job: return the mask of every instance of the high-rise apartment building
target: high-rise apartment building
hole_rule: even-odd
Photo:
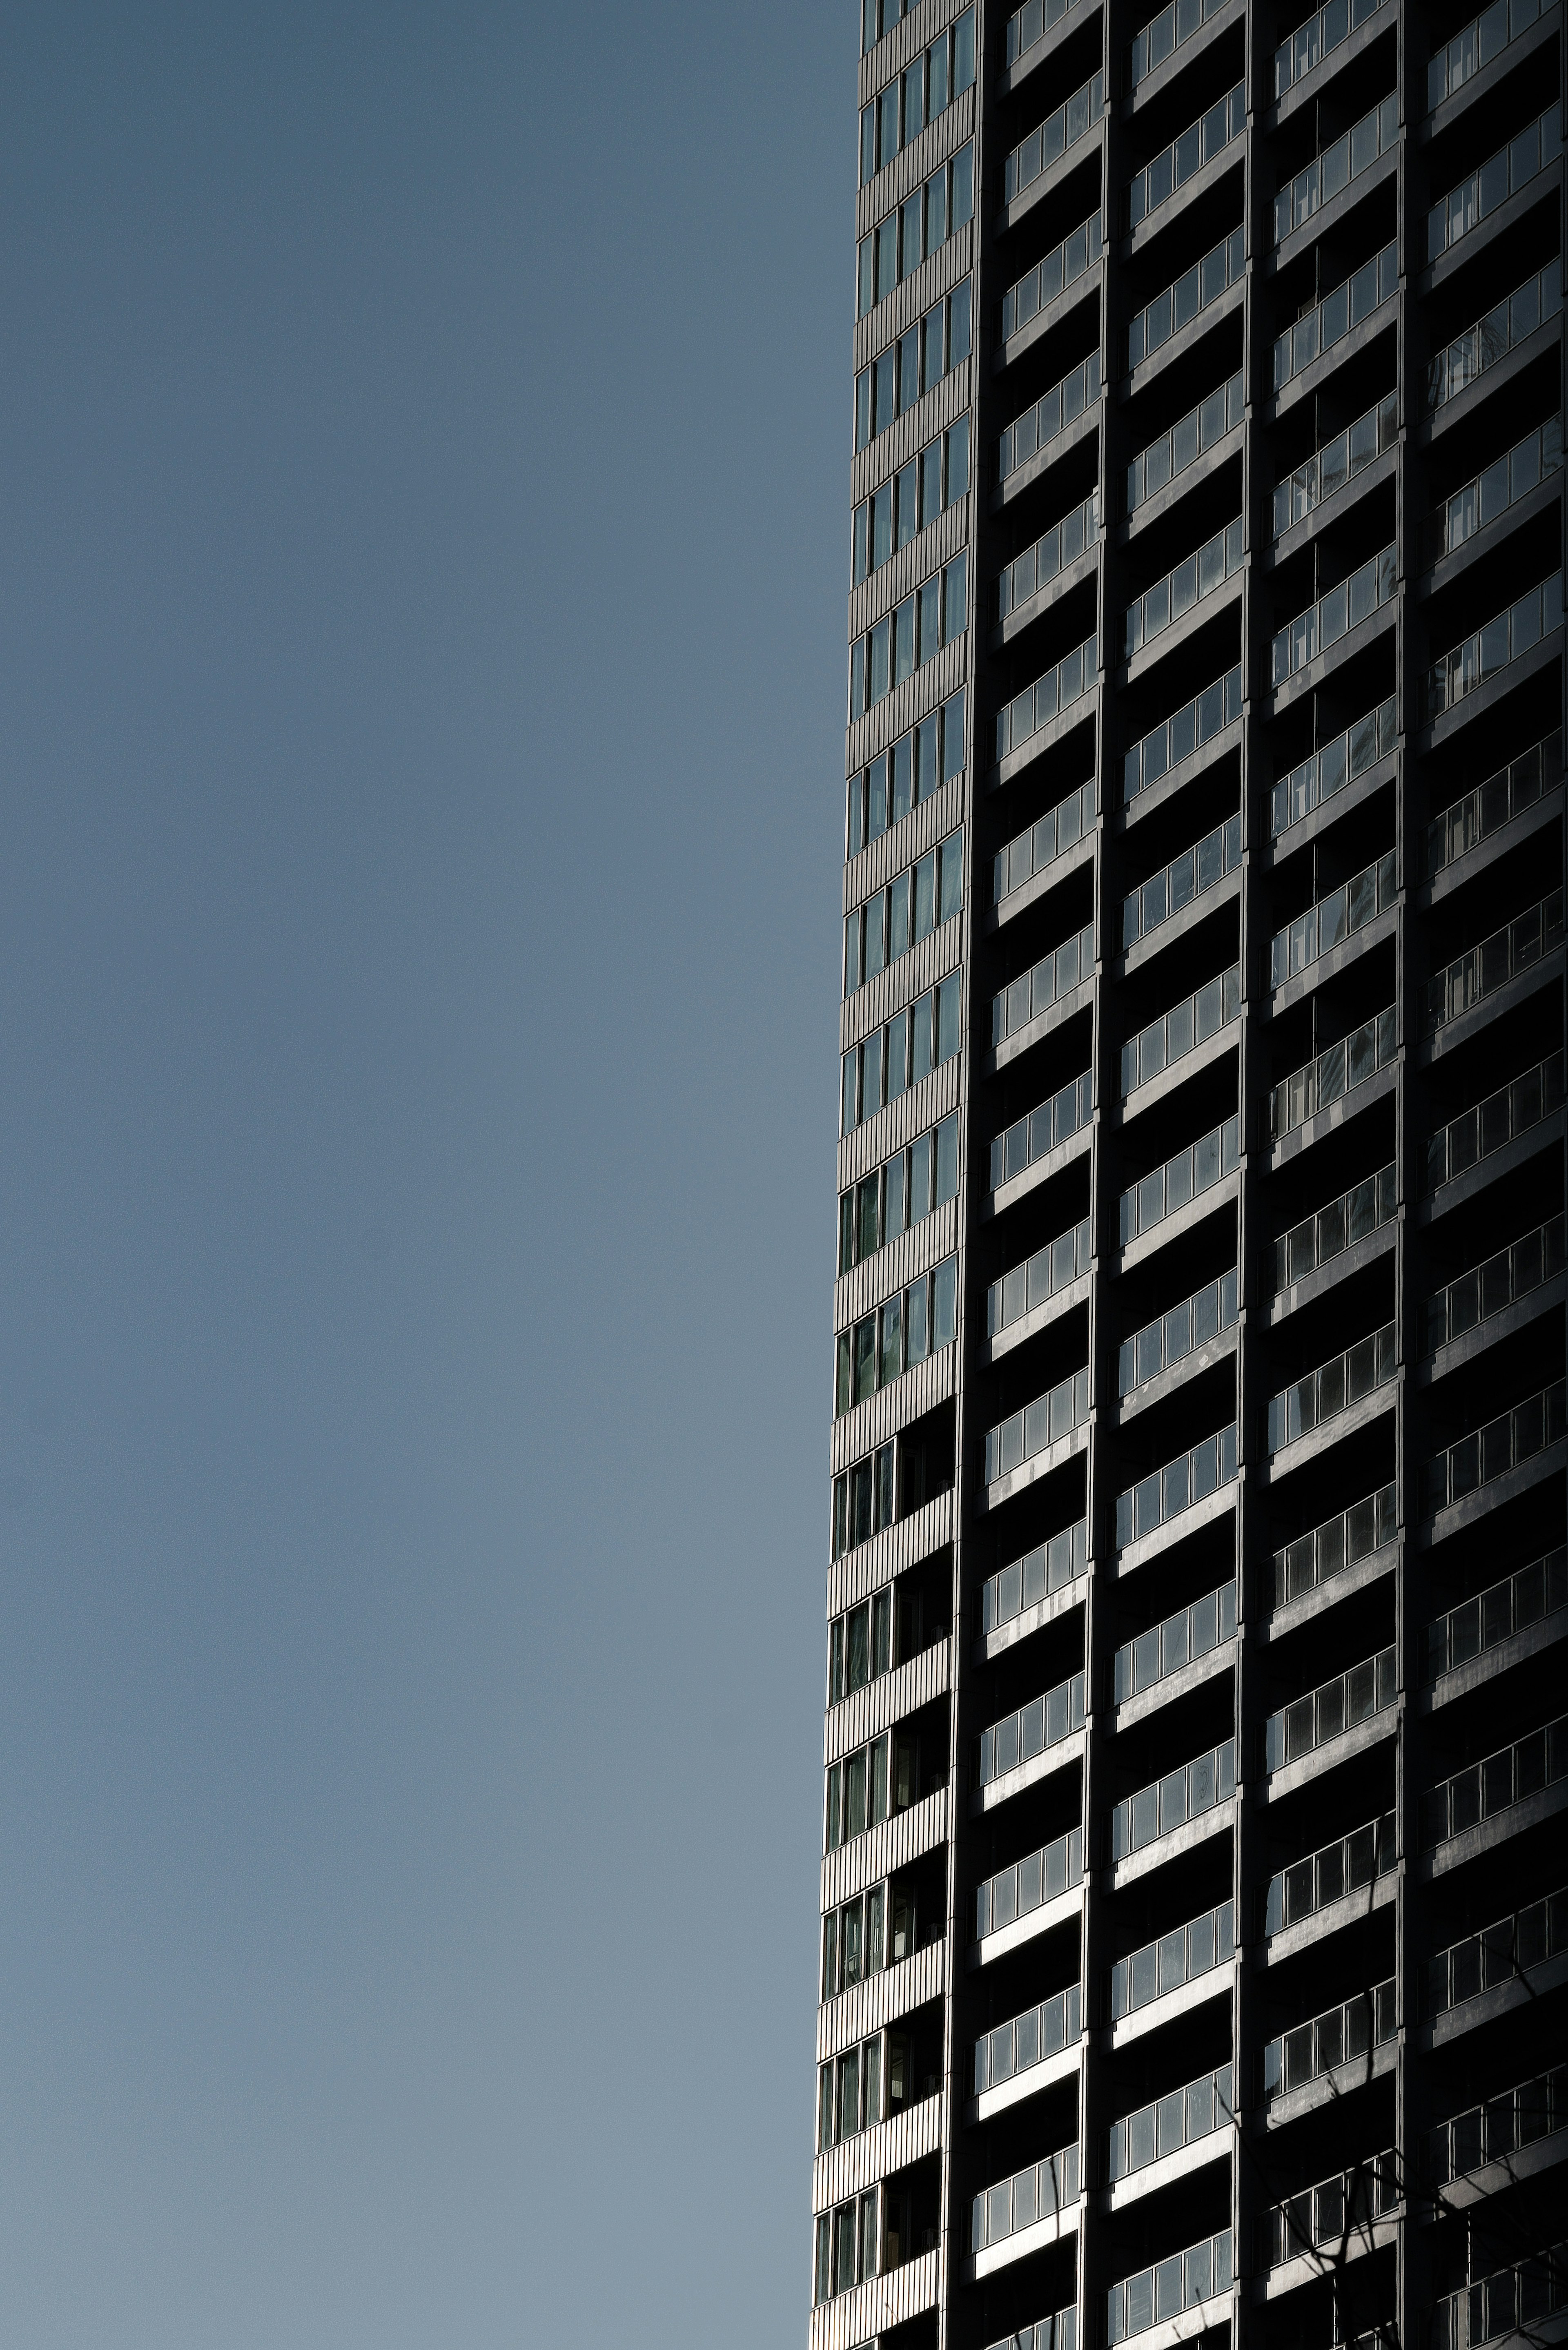
[[[1199,2335],[1253,2350],[1465,2350],[1568,2336],[1568,1661],[1565,1539],[1562,0],[1329,0],[1313,14],[1250,0],[863,2],[859,109],[837,1242],[811,2350],[1164,2350]]]

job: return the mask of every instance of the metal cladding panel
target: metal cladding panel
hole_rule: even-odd
[[[821,2005],[818,2012],[817,2055],[820,2062],[943,1994],[947,1987],[949,1939],[944,1935],[895,1967],[885,1969]]]
[[[825,1856],[822,1871],[822,1908],[833,1908],[943,1843],[947,1831],[949,1792],[945,1787]]]
[[[824,1762],[827,1764],[948,1690],[951,1642],[944,1638],[889,1674],[877,1677],[832,1708],[826,1718]]]
[[[814,2173],[813,2208],[819,2212],[939,2149],[941,2140],[942,2098],[930,2095],[908,2111],[861,2133],[817,2158]]]

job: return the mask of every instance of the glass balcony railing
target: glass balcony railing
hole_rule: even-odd
[[[1091,1222],[1087,1219],[1060,1235],[991,1285],[988,1294],[988,1333],[993,1336],[1022,1318],[1089,1271],[1092,1242]]]
[[[1241,972],[1238,964],[1220,973],[1123,1045],[1121,1058],[1121,1087],[1124,1099],[1240,1018]]]
[[[1427,1028],[1428,1035],[1448,1024],[1562,944],[1563,934],[1563,898],[1560,889],[1469,950],[1427,983]]]
[[[1324,1909],[1348,1894],[1372,1885],[1397,1866],[1396,1815],[1391,1813],[1332,1843],[1276,1874],[1269,1882],[1264,1903],[1264,1934],[1269,1937]]]
[[[1087,1071],[993,1139],[991,1149],[990,1176],[992,1190],[999,1187],[1066,1141],[1089,1124],[1093,1107],[1092,1071]]]
[[[979,1742],[978,1784],[985,1786],[1071,1737],[1085,1725],[1084,1676],[1081,1671],[981,1732]]]
[[[1426,1963],[1422,2012],[1430,2020],[1485,1991],[1516,1981],[1534,1966],[1568,1948],[1568,1888],[1529,1904],[1442,1950]]]
[[[1394,748],[1397,733],[1397,700],[1392,696],[1272,785],[1271,833],[1276,838],[1373,766]]]
[[[1267,1420],[1267,1445],[1271,1454],[1324,1425],[1369,1394],[1394,1381],[1396,1374],[1396,1326],[1392,1322],[1366,1336],[1270,1399]]]
[[[1232,2068],[1229,2063],[1115,2122],[1107,2135],[1106,2156],[1107,2178],[1112,2184],[1234,2122]]]
[[[1128,48],[1128,82],[1132,88],[1166,61],[1176,48],[1201,29],[1202,24],[1222,5],[1226,0],[1170,0],[1170,4],[1143,27]]]
[[[1089,1415],[1089,1378],[1086,1366],[987,1433],[985,1442],[985,1474],[987,1484],[1002,1477],[1086,1424]]]
[[[996,758],[999,763],[1081,698],[1093,694],[1098,682],[1096,640],[1093,635],[998,712],[996,720]]]
[[[1561,264],[1557,259],[1503,298],[1428,363],[1428,405],[1433,411],[1450,400],[1543,324],[1558,315],[1562,307]]]
[[[1391,1482],[1272,1554],[1272,1608],[1278,1608],[1359,1563],[1397,1539],[1397,1486]]]
[[[1081,2034],[1081,1986],[1075,1983],[979,2038],[974,2047],[973,2094],[979,2095],[1029,2070],[1079,2041]]]
[[[1274,57],[1273,94],[1277,99],[1311,71],[1385,4],[1385,0],[1327,0],[1327,4],[1277,47]]]
[[[1376,1230],[1396,1214],[1397,1170],[1392,1162],[1274,1241],[1273,1293],[1276,1296]]]
[[[1271,1774],[1396,1704],[1397,1697],[1396,1653],[1392,1646],[1325,1683],[1270,1716],[1265,1725],[1265,1768]]]
[[[1097,125],[1104,110],[1104,76],[1098,69],[1088,81],[1061,105],[1005,157],[1003,170],[1003,202],[1009,205]]]
[[[1568,1606],[1568,1551],[1560,1546],[1428,1624],[1426,1638],[1424,1677],[1428,1683],[1503,1642],[1515,1633]]]
[[[1429,210],[1428,220],[1427,259],[1429,264],[1444,255],[1554,161],[1561,151],[1559,109],[1554,103]]]
[[[1459,2288],[1434,2304],[1430,2320],[1429,2350],[1480,2350],[1480,2345],[1517,2334],[1527,2342],[1544,2339],[1540,2328],[1547,2319],[1568,2307],[1568,2241],[1561,2241],[1546,2250]]]
[[[1004,481],[1028,463],[1099,400],[1101,388],[1098,348],[1019,417],[999,436],[997,481]]]
[[[1276,392],[1299,375],[1322,354],[1326,353],[1397,291],[1398,276],[1397,244],[1393,241],[1277,338],[1273,347],[1273,386]]]
[[[1107,2342],[1113,2346],[1232,2290],[1231,2233],[1228,2229],[1111,2286],[1107,2297]]]
[[[1271,951],[1271,983],[1276,989],[1355,933],[1393,903],[1397,893],[1396,851],[1390,850],[1273,935]]]
[[[998,574],[996,620],[1001,623],[1098,543],[1097,491],[1057,523]]]
[[[1540,19],[1542,0],[1496,0],[1439,48],[1428,64],[1428,109],[1435,109]]]
[[[989,2350],[1077,2350],[1076,2309],[1075,2304],[1028,2324],[1024,2324],[989,2346]]]
[[[1087,1569],[1086,1520],[1080,1520],[987,1579],[981,1589],[981,1631],[991,1633],[1075,1581]]]
[[[1426,873],[1430,879],[1558,786],[1562,779],[1562,732],[1555,731],[1428,822],[1426,833]]]
[[[1397,2209],[1400,2200],[1397,2158],[1391,2149],[1366,2158],[1345,2171],[1286,2199],[1268,2210],[1262,2223],[1263,2266],[1271,2270],[1319,2247],[1338,2246],[1349,2228],[1363,2227]]]
[[[1568,1426],[1563,1382],[1560,1380],[1453,1444],[1427,1464],[1425,1510],[1430,1514],[1495,1481],[1560,1439]]]
[[[1243,558],[1243,519],[1240,515],[1151,587],[1127,609],[1125,617],[1125,652],[1128,659],[1241,571]]]
[[[1561,1213],[1494,1254],[1425,1301],[1422,1351],[1429,1353],[1469,1331],[1560,1273],[1568,1258],[1564,1243],[1564,1220]]]
[[[1277,688],[1371,616],[1394,596],[1397,583],[1397,549],[1392,543],[1276,634],[1272,648],[1272,683]]]
[[[1243,420],[1244,403],[1242,375],[1239,372],[1141,452],[1127,469],[1126,496],[1128,515],[1190,466],[1231,429]]]
[[[1433,2190],[1465,2177],[1487,2164],[1500,2162],[1568,2125],[1568,2067],[1565,2064],[1500,2094],[1426,2132],[1422,2147],[1422,2181]]]
[[[1111,2016],[1116,2022],[1232,1960],[1235,1949],[1232,1903],[1229,1900],[1116,1961],[1111,1975]]]
[[[993,1876],[977,1887],[975,1936],[981,1940],[1081,1884],[1083,1875],[1083,1832],[1080,1826]]]
[[[1116,1505],[1116,1544],[1119,1550],[1149,1534],[1237,1477],[1236,1428],[1232,1422],[1118,1495]]]
[[[1470,536],[1563,470],[1562,417],[1558,414],[1547,420],[1474,478],[1457,489],[1428,520],[1425,552],[1427,563],[1434,564],[1466,542]]]
[[[1263,2054],[1263,2095],[1266,2102],[1334,2071],[1342,2064],[1364,2055],[1397,2037],[1396,1981],[1390,1979],[1267,2043]]]
[[[1244,83],[1240,83],[1227,96],[1220,99],[1132,178],[1127,192],[1127,222],[1129,232],[1169,201],[1187,182],[1244,132],[1246,109]]]
[[[1241,865],[1241,818],[1238,813],[1154,875],[1123,900],[1122,944],[1124,951],[1180,911]]]
[[[1315,213],[1395,145],[1399,133],[1397,92],[1393,92],[1334,142],[1300,172],[1274,199],[1274,245],[1308,223]]]
[[[1013,838],[993,859],[992,885],[994,900],[999,903],[1078,844],[1093,827],[1096,811],[1095,784],[1092,779],[1042,816],[1032,827]]]
[[[1235,1790],[1235,1743],[1232,1738],[1117,1803],[1113,1811],[1111,1827],[1111,1861],[1118,1862],[1211,1810],[1232,1796]]]
[[[1084,0],[1025,0],[1025,5],[1009,16],[1006,27],[1006,65],[1011,68],[1050,33],[1064,18],[1070,9],[1084,5]]]
[[[971,2249],[974,2255],[1042,2220],[1054,2218],[1077,2202],[1079,2192],[1079,2147],[1075,2142],[975,2196],[972,2202]]]
[[[1562,573],[1557,571],[1431,666],[1426,679],[1426,706],[1428,722],[1441,715],[1527,652],[1563,623]]]
[[[1459,1176],[1555,1111],[1564,1100],[1564,1057],[1562,1049],[1438,1129],[1428,1141],[1426,1187],[1428,1193]]]
[[[1389,1006],[1274,1087],[1271,1096],[1272,1136],[1277,1141],[1293,1131],[1323,1108],[1357,1088],[1392,1063],[1397,1055],[1397,1007]]]
[[[1102,218],[1096,213],[1082,224],[1004,293],[1002,309],[1002,339],[1005,344],[1035,317],[1073,286],[1099,260],[1103,248]]]
[[[1393,392],[1317,451],[1312,458],[1274,486],[1272,530],[1274,539],[1305,518],[1365,470],[1386,449],[1394,445],[1397,430],[1397,393]]]
[[[1124,802],[1129,802],[1150,788],[1241,715],[1242,702],[1241,673],[1239,664],[1127,751],[1124,761]]]
[[[1236,1585],[1232,1580],[1142,1633],[1116,1651],[1114,1665],[1114,1696],[1119,1705],[1210,1652],[1234,1637],[1236,1627]]]
[[[1015,1035],[1092,975],[1095,962],[1094,929],[1092,921],[1000,992],[992,1000],[992,1040],[993,1048]]]
[[[1245,261],[1245,228],[1241,224],[1131,319],[1128,329],[1128,370],[1152,356],[1241,278]]]
[[[1120,1197],[1119,1239],[1123,1247],[1206,1191],[1236,1168],[1240,1159],[1239,1119],[1235,1116],[1154,1170]]]
[[[1429,1850],[1568,1776],[1568,1714],[1458,1773],[1428,1792],[1422,1798],[1422,1848]]]
[[[1118,1360],[1118,1394],[1124,1398],[1235,1324],[1239,1316],[1238,1270],[1232,1268],[1121,1343]]]

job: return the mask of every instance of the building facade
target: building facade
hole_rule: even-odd
[[[1376,2341],[1447,2350],[1568,2336],[1568,1754],[1564,1419],[1561,0],[1329,0],[1313,15],[1249,0],[864,2],[859,88],[842,1012],[818,2058],[809,2331],[812,2350],[1159,2350],[1198,2335],[1282,2350]]]

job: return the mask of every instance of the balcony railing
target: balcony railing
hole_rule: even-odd
[[[1093,828],[1096,810],[1095,785],[1092,779],[1060,802],[997,853],[993,861],[993,894],[999,903],[1073,847]]]
[[[1371,1079],[1396,1058],[1397,1007],[1390,1005],[1272,1089],[1271,1101],[1272,1138],[1278,1141],[1329,1105]]]
[[[1001,623],[1098,542],[1096,488],[1085,502],[1054,525],[999,573],[996,619]]]
[[[1118,1362],[1118,1394],[1124,1398],[1236,1323],[1239,1314],[1238,1271],[1232,1268],[1121,1343]]]
[[[1454,493],[1428,518],[1426,535],[1426,561],[1435,564],[1538,487],[1542,482],[1563,471],[1562,416],[1552,416]]]
[[[1089,1378],[1086,1366],[987,1433],[985,1442],[985,1474],[987,1484],[1007,1474],[1087,1422],[1089,1412]]]
[[[1129,515],[1191,465],[1230,429],[1242,421],[1244,403],[1242,375],[1239,372],[1143,450],[1127,470],[1127,505]]]
[[[1127,1857],[1228,1801],[1235,1793],[1235,1742],[1231,1738],[1116,1804],[1112,1815],[1111,1856],[1113,1863]]]
[[[1434,109],[1539,20],[1542,0],[1493,0],[1493,5],[1452,36],[1428,63],[1428,109]]]
[[[1241,851],[1240,814],[1227,819],[1193,847],[1189,847],[1123,900],[1122,944],[1124,951],[1218,885],[1227,873],[1240,866]]]
[[[1235,2120],[1231,2066],[1229,2063],[1116,2121],[1107,2134],[1107,2178],[1113,2184],[1158,2159],[1231,2125]]]
[[[1152,1170],[1120,1197],[1119,1238],[1123,1247],[1216,1185],[1240,1163],[1240,1118],[1233,1117]]]
[[[1422,1799],[1422,1847],[1428,1850],[1568,1776],[1568,1715],[1563,1715],[1427,1791]]]
[[[1271,1773],[1316,1750],[1351,1728],[1396,1705],[1397,1697],[1396,1651],[1391,1646],[1271,1715],[1265,1725],[1265,1768]]]
[[[996,758],[999,763],[1079,699],[1093,694],[1097,683],[1096,640],[1093,635],[998,712],[996,720]]]
[[[1125,652],[1128,659],[1241,571],[1243,559],[1243,519],[1240,515],[1194,553],[1189,555],[1127,608],[1125,619]]]
[[[1494,1254],[1426,1301],[1423,1350],[1428,1353],[1471,1329],[1561,1273],[1568,1255],[1565,1252],[1563,1218],[1561,1213]]]
[[[1297,175],[1290,186],[1276,194],[1273,224],[1275,246],[1304,224],[1324,206],[1396,144],[1399,132],[1397,92],[1393,92],[1336,140]]]
[[[1554,103],[1429,210],[1428,220],[1427,260],[1435,262],[1550,165],[1562,151],[1558,106]]]
[[[1097,69],[1088,81],[1061,105],[1006,156],[1003,168],[1003,201],[1009,205],[1097,125],[1104,110],[1104,75]]]
[[[1390,1322],[1269,1399],[1267,1424],[1267,1447],[1272,1454],[1324,1425],[1369,1394],[1392,1382],[1396,1376],[1396,1325]]]
[[[1118,1495],[1116,1505],[1116,1546],[1120,1549],[1150,1533],[1235,1479],[1237,1472],[1236,1427],[1232,1422]]]
[[[1442,1950],[1427,1962],[1422,2011],[1429,2020],[1490,1990],[1515,1981],[1530,1969],[1568,1948],[1568,1888],[1532,1903]]]
[[[1273,387],[1277,392],[1346,336],[1397,290],[1398,277],[1397,242],[1391,242],[1277,338],[1273,348]]]
[[[1459,1176],[1555,1111],[1564,1100],[1565,1080],[1564,1055],[1561,1049],[1439,1129],[1428,1139],[1425,1186],[1428,1193]]]
[[[1327,0],[1327,4],[1300,26],[1274,53],[1273,95],[1277,99],[1343,42],[1380,7],[1386,0]]]
[[[1390,1979],[1267,2043],[1263,2052],[1263,2095],[1266,2103],[1331,2072],[1342,2064],[1366,2054],[1397,2037],[1396,1981]]]
[[[977,2039],[974,2049],[973,2094],[979,2095],[1047,2060],[1081,2038],[1081,1986],[1075,1983]]]
[[[1568,1427],[1564,1384],[1561,1379],[1440,1452],[1427,1465],[1425,1507],[1428,1515],[1477,1491],[1537,1454],[1562,1437]]]
[[[1426,837],[1426,873],[1432,878],[1560,785],[1562,778],[1562,732],[1555,731],[1428,823]]]
[[[1428,1624],[1426,1636],[1424,1678],[1428,1683],[1505,1641],[1517,1632],[1568,1606],[1568,1551],[1560,1546]]]
[[[1025,5],[1009,16],[1006,27],[1006,64],[1010,68],[1055,28],[1071,8],[1082,5],[1084,0],[1025,0]]]
[[[1083,1875],[1083,1830],[1081,1825],[980,1884],[976,1897],[976,1939],[999,1931],[1081,1883]]]
[[[1274,1241],[1273,1293],[1276,1296],[1372,1233],[1397,1212],[1397,1168],[1392,1162]]]
[[[1523,655],[1562,624],[1562,574],[1557,571],[1429,668],[1426,682],[1426,706],[1428,722],[1436,719]]]
[[[1077,2350],[1076,2305],[1073,2305],[1021,2327],[989,2346],[989,2350]]]
[[[1133,88],[1162,64],[1173,50],[1193,36],[1226,0],[1172,0],[1170,4],[1143,27],[1128,48],[1128,83]]]
[[[1426,1027],[1430,1034],[1456,1018],[1562,944],[1563,934],[1563,899],[1560,889],[1470,949],[1428,983]]]
[[[1093,1091],[1092,1072],[1088,1070],[992,1141],[990,1174],[993,1190],[1028,1168],[1087,1125],[1092,1115]]]
[[[1397,2209],[1400,2201],[1397,2156],[1391,2149],[1371,2157],[1343,2172],[1286,2199],[1268,2210],[1262,2222],[1263,2266],[1271,2270],[1317,2247],[1337,2247],[1350,2228],[1363,2227]]]
[[[1056,1238],[990,1286],[988,1293],[988,1331],[992,1336],[1022,1318],[1090,1270],[1092,1232],[1088,1219]]]
[[[1428,363],[1428,405],[1433,411],[1451,400],[1544,323],[1560,314],[1563,302],[1560,263],[1557,259],[1503,298]]]
[[[1099,399],[1101,388],[1098,348],[1019,417],[999,436],[997,481],[1003,481],[1029,462]]]
[[[1236,1586],[1233,1579],[1141,1634],[1116,1650],[1114,1662],[1114,1697],[1118,1705],[1183,1669],[1233,1638],[1236,1627]]]
[[[1220,298],[1231,284],[1239,282],[1244,270],[1245,225],[1240,224],[1230,234],[1132,318],[1128,329],[1128,370],[1154,354],[1199,314]]]
[[[1391,1812],[1277,1873],[1269,1882],[1264,1901],[1264,1934],[1270,1937],[1331,1905],[1347,1894],[1369,1887],[1397,1866],[1396,1815]]]
[[[1391,1482],[1277,1551],[1272,1555],[1272,1608],[1278,1608],[1353,1566],[1397,1538],[1397,1486]]]
[[[1127,751],[1124,761],[1124,802],[1129,802],[1152,786],[1241,715],[1242,702],[1241,672],[1239,664]]]
[[[981,1601],[981,1630],[987,1635],[1067,1586],[1087,1570],[1087,1520],[1080,1520],[984,1581]]]
[[[1103,225],[1097,213],[1076,227],[1060,244],[1044,257],[1003,295],[1002,309],[1002,340],[1005,343],[1053,301],[1074,285],[1099,260],[1103,248]]]
[[[1085,1726],[1085,1678],[1081,1671],[982,1731],[979,1742],[978,1784],[984,1786],[1069,1738]]]
[[[1075,2142],[975,2196],[972,2202],[971,2251],[976,2254],[1043,2220],[1054,2218],[1077,2202],[1079,2192],[1079,2147]]]
[[[1391,697],[1272,785],[1271,832],[1274,838],[1313,813],[1317,807],[1372,767],[1394,748],[1397,727],[1396,697]]]
[[[1231,1960],[1234,1953],[1233,1905],[1229,1900],[1116,1961],[1111,1974],[1111,2013],[1113,2021],[1120,2020]]]
[[[1391,849],[1274,934],[1271,949],[1271,981],[1276,989],[1355,933],[1393,903],[1397,892],[1397,853]]]
[[[1229,2229],[1111,2286],[1107,2298],[1107,2342],[1114,2346],[1210,2300],[1231,2293],[1232,2277],[1231,2240]]]
[[[1397,549],[1392,543],[1276,634],[1272,651],[1272,683],[1277,688],[1371,616],[1394,596],[1397,583]]]
[[[1239,963],[1210,980],[1191,996],[1155,1021],[1121,1048],[1121,1087],[1124,1099],[1240,1018],[1241,972]]]
[[[1127,212],[1127,230],[1135,230],[1146,217],[1161,208],[1181,187],[1245,130],[1245,83],[1239,83],[1227,96],[1220,99],[1133,177],[1128,186]]]
[[[1092,921],[992,998],[992,1044],[995,1047],[1023,1029],[1092,975],[1095,962],[1094,928]]]
[[[1568,2241],[1562,2241],[1543,2251],[1462,2287],[1438,2302],[1431,2312],[1429,2350],[1480,2350],[1480,2345],[1516,2333],[1528,2341],[1542,2339],[1539,2329],[1546,2319],[1568,2306]],[[1500,13],[1506,0],[1497,0]]]
[[[1422,2147],[1423,2183],[1436,2190],[1490,2163],[1501,2161],[1568,2125],[1568,2065],[1560,2065],[1457,2116],[1426,2133]]]
[[[1317,451],[1311,459],[1276,484],[1273,494],[1272,536],[1276,538],[1310,515],[1375,462],[1377,456],[1396,442],[1397,429],[1397,392],[1393,392]]]

